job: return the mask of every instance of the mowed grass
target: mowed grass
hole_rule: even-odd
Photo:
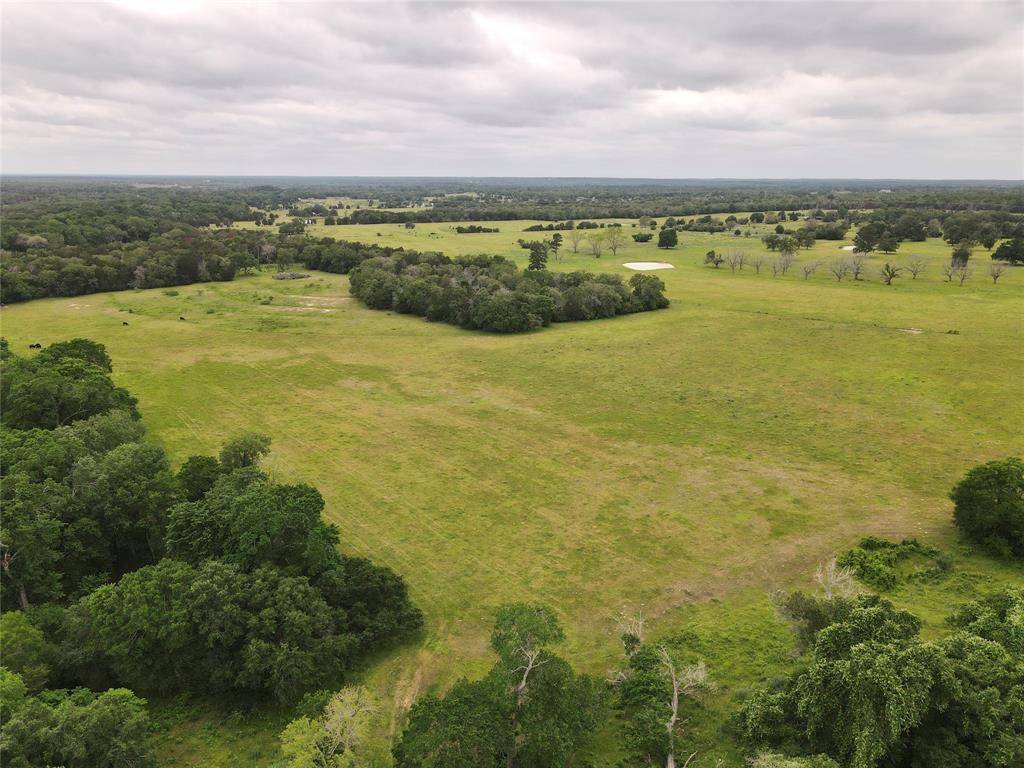
[[[947,490],[974,463],[1021,452],[1024,415],[1017,398],[1024,369],[1024,270],[1012,270],[994,286],[987,275],[988,252],[975,253],[972,278],[962,287],[944,282],[940,270],[949,248],[939,241],[905,245],[895,257],[873,258],[863,281],[834,281],[823,266],[806,282],[797,266],[785,278],[701,266],[708,249],[764,252],[757,238],[683,233],[677,250],[633,244],[598,259],[565,248],[554,269],[590,269],[629,274],[622,261],[667,260],[677,268],[660,272],[673,303],[668,310],[508,336],[487,335],[366,308],[348,296],[347,277],[317,273],[305,280],[275,281],[268,272],[227,283],[39,301],[3,308],[3,332],[16,351],[79,335],[104,342],[115,360],[115,379],[135,393],[151,435],[179,462],[193,453],[215,453],[228,436],[253,428],[274,437],[268,467],[278,480],[318,486],[346,551],[369,556],[401,572],[428,619],[423,640],[385,654],[361,673],[396,713],[427,689],[442,689],[462,674],[480,674],[492,663],[485,642],[495,607],[508,600],[541,600],[557,610],[569,635],[560,652],[580,668],[600,675],[619,659],[614,619],[622,611],[644,610],[652,635],[690,628],[720,687],[692,716],[692,744],[707,765],[741,765],[741,755],[721,728],[740,691],[792,665],[792,639],[771,608],[770,592],[810,585],[815,564],[867,535],[915,536],[957,553],[957,575],[943,583],[908,587],[894,596],[939,631],[948,607],[1007,580],[1024,582],[1021,572],[957,545]],[[253,764],[272,764],[280,715],[238,720],[212,708],[181,711],[161,704],[168,726],[158,740],[165,765],[228,765],[242,753]],[[526,262],[515,241],[551,235],[521,232],[526,222],[499,222],[500,234],[456,235],[448,225],[318,227],[315,234],[460,254],[492,251]],[[923,276],[884,287],[877,278],[882,260],[904,262],[917,254],[931,262]],[[840,257],[839,243],[820,243],[800,261]],[[600,740],[607,763],[616,759],[614,724]]]

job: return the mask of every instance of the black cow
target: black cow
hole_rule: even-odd
[[[179,320],[184,321],[186,320],[186,318],[182,316],[179,316]]]
[[[126,321],[122,321],[122,325],[124,326],[128,326],[130,324]]]

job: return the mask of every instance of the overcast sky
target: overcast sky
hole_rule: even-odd
[[[614,3],[346,4],[194,3],[165,1],[109,4],[2,4],[3,173],[76,173],[707,177],[1022,178],[1024,3]]]

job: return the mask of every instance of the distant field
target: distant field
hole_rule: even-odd
[[[487,335],[366,308],[348,296],[346,277],[316,273],[307,280],[275,282],[268,273],[219,284],[48,300],[3,308],[3,333],[20,354],[29,345],[84,335],[106,344],[115,362],[115,379],[138,395],[145,423],[176,460],[217,449],[228,435],[254,428],[274,437],[269,468],[282,480],[307,481],[321,489],[346,551],[369,555],[402,573],[427,615],[428,630],[422,644],[394,651],[367,672],[367,679],[400,711],[420,692],[489,667],[485,638],[495,606],[512,599],[544,600],[560,614],[569,636],[561,654],[581,668],[601,674],[618,656],[613,619],[623,609],[644,608],[654,633],[691,626],[697,633],[719,688],[691,726],[704,765],[740,766],[740,755],[719,730],[737,692],[791,664],[791,637],[772,612],[769,591],[808,585],[816,563],[867,534],[922,537],[957,555],[955,574],[942,583],[903,590],[895,598],[922,614],[936,633],[949,607],[999,578],[1024,582],[1024,574],[956,546],[946,492],[970,465],[1023,450],[1024,412],[1017,401],[1024,364],[1024,269],[1012,270],[995,286],[987,275],[989,252],[976,250],[971,279],[962,287],[944,282],[939,268],[950,252],[943,242],[905,243],[897,255],[872,259],[864,282],[834,281],[824,265],[806,282],[798,266],[782,278],[701,266],[707,249],[764,252],[759,239],[683,232],[676,250],[633,243],[598,260],[565,246],[553,269],[587,269],[629,274],[622,261],[665,260],[677,268],[660,272],[673,304],[668,310],[602,321],[560,325],[518,337]],[[165,765],[233,765],[240,755],[258,766],[274,761],[274,735],[287,717],[233,718],[163,702],[160,752]],[[531,222],[495,222],[498,234],[456,235],[451,224],[319,226],[311,234],[449,253],[500,253],[526,264],[516,239],[550,236],[520,231]],[[880,264],[916,256],[931,262],[921,277],[887,287],[877,280]],[[840,243],[821,241],[798,259],[828,261],[843,254]]]

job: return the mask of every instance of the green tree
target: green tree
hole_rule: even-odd
[[[500,607],[490,643],[500,659],[488,675],[478,682],[459,681],[444,697],[426,696],[414,704],[408,723],[393,751],[398,768],[554,768],[567,765],[606,715],[602,684],[584,675],[576,675],[565,661],[547,652],[547,646],[562,639],[562,631],[552,613],[542,606],[520,603]]]
[[[50,429],[122,407],[134,413],[136,401],[126,390],[115,386],[104,369],[76,357],[62,357],[52,361],[38,357],[31,360],[12,359],[4,363],[2,394],[5,406],[0,414],[2,425],[17,429],[45,428]]]
[[[968,538],[998,553],[1024,559],[1024,463],[1020,458],[1011,457],[1006,459],[993,461],[974,467],[952,489],[950,497],[954,503],[954,522]]]
[[[657,247],[662,248],[675,248],[678,244],[678,232],[673,228],[662,228],[659,232]]]
[[[147,768],[155,763],[148,739],[149,725],[145,702],[129,690],[113,689],[96,694],[83,688],[72,691],[50,691],[45,694],[25,700],[11,716],[6,718],[0,731],[0,751],[4,756],[4,768],[35,768],[60,765],[105,768]]]
[[[539,242],[530,243],[530,252],[528,269],[533,270],[541,270],[546,269],[548,257],[548,247],[545,243]]]
[[[1024,760],[1024,734],[1019,723],[1020,696],[1024,688],[1024,670],[1019,655],[997,642],[963,630],[933,643],[919,639],[920,620],[873,595],[847,602],[837,619],[817,632],[809,661],[782,685],[759,690],[745,702],[736,720],[741,732],[754,744],[791,745],[804,751],[824,753],[850,768],[875,768],[879,765],[964,765],[1005,768]]]
[[[3,503],[3,513],[0,517],[0,576],[2,580],[4,597],[15,599],[24,611],[32,603],[59,599],[62,595],[60,572],[62,558],[61,535],[62,529],[61,514],[70,504],[70,491],[66,486],[49,479],[34,484],[27,475],[20,474],[4,477],[0,487]]]
[[[44,688],[53,675],[57,649],[45,639],[43,632],[34,626],[23,611],[8,611],[0,613],[0,642],[4,666],[20,676],[29,691],[36,692]]]
[[[91,364],[110,373],[112,369],[112,361],[104,346],[97,342],[82,338],[75,338],[68,341],[53,343],[39,353],[39,358],[53,363],[63,359],[77,359]]]
[[[1008,241],[1001,243],[992,255],[992,259],[996,260],[1005,261],[1012,264],[1024,264],[1024,237],[1015,237]]]
[[[268,436],[254,432],[247,432],[231,439],[223,447],[220,454],[220,461],[226,471],[231,471],[245,467],[258,465],[260,460],[269,452],[271,440]]]
[[[212,456],[195,455],[188,458],[182,465],[177,474],[177,480],[184,496],[187,501],[198,501],[211,489],[221,475],[222,469],[218,460]]]
[[[287,759],[286,768],[370,768],[374,765],[382,765],[385,758],[372,740],[372,725],[377,706],[366,689],[358,686],[345,687],[329,699],[322,712],[314,718],[302,717],[292,721],[281,734],[282,750]]]

